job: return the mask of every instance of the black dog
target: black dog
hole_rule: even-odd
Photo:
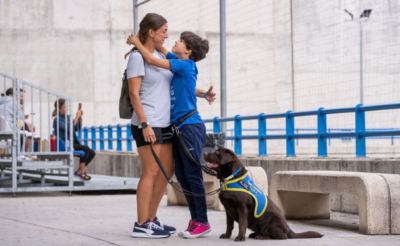
[[[246,228],[248,228],[255,232],[249,235],[249,238],[262,239],[276,239],[309,238],[320,238],[324,236],[317,232],[311,231],[300,233],[293,232],[289,227],[280,209],[267,196],[267,207],[264,213],[257,219],[254,214],[255,206],[255,202],[252,196],[244,192],[230,191],[223,191],[219,193],[219,198],[224,206],[226,211],[227,221],[227,226],[226,233],[222,234],[219,238],[226,239],[230,238],[234,227],[234,221],[239,222],[239,233],[234,241],[245,241]],[[212,153],[204,153],[204,160],[210,163],[208,167],[217,172],[217,178],[223,181],[233,174],[235,171],[240,170],[235,176],[235,178],[241,177],[247,173],[247,171],[234,152],[228,149],[221,148]]]

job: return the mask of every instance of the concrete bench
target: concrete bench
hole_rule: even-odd
[[[363,234],[400,234],[400,175],[356,172],[324,171],[285,171],[281,172],[277,172],[273,177],[271,185],[270,197],[282,211],[287,219],[330,219],[330,193],[347,194],[352,194],[358,196],[359,206],[359,232]]]
[[[251,178],[260,189],[267,195],[268,193],[268,182],[266,174],[263,168],[259,167],[246,167]],[[167,185],[167,202],[168,206],[174,206],[176,205],[187,206],[187,202],[182,192],[176,191],[171,185]],[[220,186],[219,180],[215,177],[208,175],[203,172],[203,178],[206,190],[208,192],[218,189]],[[224,208],[219,199],[217,193],[216,195],[208,196],[206,197],[207,205],[212,207],[218,211],[223,211]],[[176,182],[176,187],[180,188],[179,182],[177,182],[175,175],[171,178]]]

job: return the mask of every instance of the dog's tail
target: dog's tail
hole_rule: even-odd
[[[289,239],[302,238],[319,238],[323,237],[323,235],[317,232],[313,231],[308,231],[300,233],[297,233],[293,232],[290,228],[290,231],[288,237]]]

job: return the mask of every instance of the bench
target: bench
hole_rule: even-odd
[[[356,172],[324,171],[282,171],[275,174],[272,180],[270,193],[270,197],[281,210],[287,219],[330,219],[330,193],[345,194],[350,194],[358,196],[359,206],[359,232],[363,234],[377,235],[394,234],[400,234],[400,175]]]
[[[246,167],[251,178],[260,189],[267,195],[268,193],[268,182],[266,174],[263,168],[259,167]],[[180,205],[181,206],[187,206],[187,202],[182,192],[176,191],[171,185],[167,185],[167,205],[170,206]],[[218,179],[203,172],[203,180],[205,185],[206,193],[220,188],[220,183]],[[217,195],[207,196],[206,199],[207,205],[212,207],[218,211],[223,211],[225,210],[218,197],[218,193]],[[172,178],[172,180],[177,183],[174,185],[180,189],[179,183],[174,175]]]

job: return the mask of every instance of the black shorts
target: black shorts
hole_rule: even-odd
[[[136,145],[138,148],[146,145],[150,145],[150,143],[145,141],[144,138],[142,131],[142,129],[139,129],[138,126],[132,125],[131,126],[131,130],[132,136],[135,140],[136,141]],[[172,127],[167,127],[163,128],[157,127],[152,127],[153,130],[157,139],[156,143],[155,144],[170,143],[174,142],[172,138],[166,139],[160,139],[160,136],[165,133],[172,133]]]

